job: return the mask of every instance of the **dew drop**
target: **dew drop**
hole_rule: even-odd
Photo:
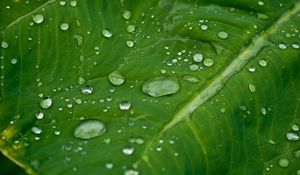
[[[134,32],[136,28],[136,26],[134,25],[129,25],[127,28],[127,32],[130,33]]]
[[[125,111],[129,110],[131,106],[131,103],[128,101],[123,101],[121,102],[120,102],[119,106],[120,110]]]
[[[289,161],[287,158],[281,158],[278,163],[280,167],[284,168],[288,167],[290,162]]]
[[[227,39],[229,35],[228,34],[228,33],[224,31],[219,31],[221,32],[217,32],[219,33],[217,34],[220,39]]]
[[[289,132],[286,134],[286,138],[290,141],[298,141],[299,139],[299,135],[295,133],[291,132]]]
[[[146,94],[153,97],[159,97],[174,94],[178,92],[180,88],[180,86],[176,77],[154,77],[144,82],[142,86],[142,91]]]
[[[188,75],[185,75],[181,78],[184,80],[191,83],[196,83],[200,81],[197,77],[192,76]]]
[[[204,59],[204,64],[203,62],[204,66],[209,67],[210,67],[214,65],[214,61],[212,60],[213,59],[208,58]]]
[[[190,70],[193,71],[197,71],[199,68],[200,67],[196,64],[191,64],[189,67]]]
[[[203,24],[199,27],[204,31],[208,29],[208,26],[204,24]]]
[[[44,98],[44,99],[40,101],[40,107],[44,109],[47,109],[51,107],[52,105],[52,99],[49,97],[48,97]]]
[[[18,60],[14,58],[12,59],[11,60],[11,64],[16,64]]]
[[[126,170],[124,173],[124,175],[139,175],[139,172],[135,170],[129,169],[130,170]]]
[[[113,163],[109,162],[105,164],[105,167],[108,169],[112,169],[114,167]]]
[[[297,159],[300,159],[300,150],[297,150],[293,152],[293,156]]]
[[[70,2],[70,4],[72,7],[76,7],[77,3],[77,1],[73,0]]]
[[[55,132],[54,130],[54,135],[58,136],[59,134],[60,136],[61,132],[57,130]]]
[[[107,38],[113,37],[112,36],[112,32],[110,30],[106,29],[105,28],[102,32],[103,36]]]
[[[193,60],[196,62],[201,62],[203,59],[203,54],[199,53],[197,53],[193,55]]]
[[[77,83],[81,85],[85,83],[86,81],[83,77],[79,77]]]
[[[134,152],[134,148],[130,147],[127,147],[123,149],[122,148],[122,152],[126,155],[132,155]]]
[[[127,10],[125,10],[122,15],[124,19],[128,20],[128,18],[129,20],[131,16],[131,12]]]
[[[287,47],[286,45],[281,43],[281,44],[278,45],[279,48],[283,50],[288,48]]]
[[[108,78],[111,83],[112,84],[116,86],[122,85],[125,81],[125,79],[123,75],[118,71],[114,71],[108,75]]]
[[[263,4],[264,6],[264,1],[258,1],[258,5],[262,6]]]
[[[292,43],[292,48],[297,49],[299,49],[300,48],[299,44],[294,43],[293,45]]]
[[[126,45],[131,48],[132,47],[134,46],[134,42],[130,40],[128,40],[127,42],[126,40]]]
[[[83,36],[79,35],[73,35],[73,37],[77,42],[77,46],[80,47],[82,46],[83,42]]]
[[[262,67],[266,67],[267,65],[267,61],[263,59],[259,60],[259,65]]]
[[[88,95],[93,93],[93,88],[91,86],[87,85],[85,85],[84,87],[83,85],[81,92],[83,93],[81,94]]]
[[[62,23],[60,27],[61,30],[65,31],[69,29],[69,24],[67,23]]]
[[[253,93],[255,92],[256,88],[254,84],[249,83],[248,88],[249,86],[249,90]]]
[[[299,126],[297,124],[293,124],[292,126],[292,130],[295,131],[299,131]]]
[[[44,16],[40,14],[36,14],[38,15],[34,15],[33,18],[34,23],[39,24],[43,22],[44,18]]]
[[[252,73],[256,71],[256,68],[254,67],[250,67],[249,66],[248,71]]]
[[[76,138],[83,139],[91,139],[102,135],[106,132],[106,128],[104,124],[98,120],[94,119],[90,119],[92,120],[87,120],[82,122],[76,127],[74,131],[74,135]]]
[[[1,43],[1,47],[5,49],[9,47],[7,46],[9,46],[7,42],[3,41]]]
[[[43,119],[44,115],[45,114],[41,111],[40,111],[38,112],[37,112],[35,116],[36,116],[36,118],[40,120],[41,119]]]
[[[41,128],[37,126],[33,126],[31,129],[31,131],[35,134],[41,134],[42,133],[42,129]]]

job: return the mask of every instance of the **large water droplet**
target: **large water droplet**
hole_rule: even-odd
[[[219,33],[217,34],[219,38],[224,39],[228,38],[228,36],[229,36],[227,32],[223,31],[219,31],[221,32],[217,32]]]
[[[91,86],[87,85],[86,85],[82,87],[82,92],[81,90],[82,94],[88,95],[92,93],[93,92],[93,88]]]
[[[113,72],[108,75],[108,77],[109,81],[114,85],[118,86],[123,84],[125,82],[125,78],[124,77],[120,72],[116,71]]]
[[[122,152],[126,155],[132,155],[134,152],[134,148],[130,147],[127,147],[123,149],[122,148]]]
[[[208,58],[204,59],[204,63],[203,61],[204,66],[209,67],[213,66],[214,62],[212,59]]]
[[[60,27],[62,31],[63,30],[65,31],[69,29],[69,24],[67,23],[62,23]]]
[[[178,92],[180,88],[180,86],[176,77],[154,77],[144,82],[142,86],[142,91],[147,94],[153,97],[159,97],[174,94]]]
[[[128,171],[127,169],[124,173],[124,175],[139,175],[139,172],[137,170],[129,169]]]
[[[297,133],[289,132],[286,134],[286,138],[290,141],[298,141],[299,139],[299,135]]]
[[[131,106],[131,103],[128,101],[123,101],[121,102],[120,102],[119,106],[120,110],[125,111],[129,110]]]
[[[106,132],[106,128],[104,124],[98,120],[94,119],[90,119],[92,120],[87,120],[82,122],[76,127],[74,131],[74,135],[76,138],[85,139],[89,139],[97,137],[105,133]]]
[[[193,55],[193,60],[196,62],[201,62],[203,59],[203,55],[201,53],[197,53]]]
[[[103,36],[107,38],[113,37],[112,36],[112,32],[110,30],[106,29],[105,28],[102,32]]]
[[[44,98],[44,99],[40,101],[40,104],[41,108],[46,109],[50,108],[52,105],[52,99],[49,97],[48,97]]]
[[[259,65],[262,67],[266,67],[267,65],[267,61],[263,59],[259,60]]]
[[[289,161],[287,158],[281,158],[278,163],[279,165],[280,166],[284,168],[288,167],[290,162]]]
[[[44,16],[40,14],[35,15],[33,17],[33,21],[37,24],[39,24],[43,22],[44,18]]]

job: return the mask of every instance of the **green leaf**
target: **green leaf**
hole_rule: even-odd
[[[300,0],[266,0],[262,1],[244,0],[147,0],[131,0],[109,1],[105,0],[35,1],[0,1],[1,58],[0,97],[0,151],[23,168],[29,174],[124,174],[128,175],[147,174],[228,174],[232,175],[275,174],[300,174],[300,143],[299,139],[300,113],[300,58]]]

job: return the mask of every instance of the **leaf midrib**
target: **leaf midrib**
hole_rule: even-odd
[[[263,47],[267,46],[268,42],[268,37],[275,33],[284,23],[288,21],[298,13],[300,12],[300,1],[298,0],[290,7],[294,8],[289,8],[285,11],[276,19],[259,34],[251,38],[252,42],[237,55],[230,64],[226,67],[212,80],[206,84],[206,86],[198,91],[182,105],[178,107],[178,109],[173,116],[170,121],[164,124],[161,128],[157,135],[153,136],[151,140],[145,145],[145,148],[140,157],[133,165],[136,169],[142,160],[150,166],[151,165],[147,156],[148,152],[155,140],[160,138],[165,132],[172,128],[177,124],[182,121],[189,120],[192,113],[202,105],[208,101],[218,93],[233,76],[242,71],[246,64],[254,57],[260,52]]]

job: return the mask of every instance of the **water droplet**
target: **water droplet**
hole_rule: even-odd
[[[40,14],[36,14],[38,15],[34,15],[33,18],[34,23],[39,24],[43,22],[44,18],[44,16]]]
[[[93,92],[93,88],[91,86],[87,85],[86,85],[82,87],[82,92],[81,90],[82,94],[87,95],[91,94]]]
[[[253,73],[254,71],[255,73],[256,69],[255,67],[250,67],[249,66],[248,71]]]
[[[130,33],[134,32],[136,28],[136,26],[134,25],[129,25],[127,28],[127,32]]]
[[[44,115],[45,114],[41,111],[40,111],[38,112],[37,112],[35,116],[36,116],[37,119],[43,119]]]
[[[281,166],[283,168],[284,168],[288,167],[290,162],[289,161],[287,158],[281,158],[278,163],[280,167]]]
[[[57,130],[55,132],[54,130],[54,135],[58,136],[59,134],[60,136],[61,132]]]
[[[131,169],[127,170],[124,172],[124,175],[139,175],[139,172],[135,170]]]
[[[299,135],[295,133],[291,132],[289,132],[286,134],[286,138],[290,141],[298,141],[299,139]]]
[[[204,31],[208,29],[208,26],[204,24],[203,23],[200,27],[203,31],[204,29]]]
[[[262,67],[266,67],[267,65],[267,61],[263,59],[259,60],[259,65]]]
[[[279,48],[283,50],[288,48],[287,47],[286,45],[281,43],[281,44],[278,45]]]
[[[77,46],[80,47],[82,46],[83,42],[83,36],[79,35],[73,35],[73,37],[77,42]]]
[[[264,2],[262,1],[258,1],[258,5],[262,6],[263,4],[264,6]]]
[[[83,77],[79,77],[77,83],[81,85],[85,83],[86,81]]]
[[[31,131],[35,134],[41,134],[42,133],[42,129],[41,128],[37,126],[33,126],[31,129]]]
[[[176,77],[154,77],[144,82],[142,86],[142,90],[144,93],[153,97],[159,97],[174,94],[178,92],[180,88],[180,86]]]
[[[297,124],[293,124],[292,126],[292,130],[295,131],[299,131],[299,126]]]
[[[128,18],[129,20],[131,16],[131,12],[127,10],[125,10],[122,15],[124,19],[128,20]]]
[[[126,45],[131,48],[132,47],[134,46],[134,42],[130,40],[128,41],[126,41]]]
[[[201,62],[203,59],[203,54],[199,53],[197,53],[193,55],[193,60],[196,62]]]
[[[108,78],[109,80],[112,84],[117,86],[122,85],[125,81],[125,79],[123,75],[118,71],[114,71],[108,75]]]
[[[299,49],[300,48],[299,44],[294,43],[293,45],[292,43],[292,48],[297,49]]]
[[[120,110],[125,111],[129,110],[131,106],[131,103],[128,101],[123,101],[121,102],[120,102],[119,106]]]
[[[72,7],[76,7],[77,3],[77,1],[73,0],[70,2],[70,4]]]
[[[196,64],[191,64],[189,67],[190,70],[193,71],[197,71],[199,68],[200,67]]]
[[[107,38],[113,37],[112,36],[112,32],[110,30],[106,29],[105,28],[102,32],[103,36]]]
[[[300,159],[300,150],[297,150],[293,152],[293,156],[297,159]]]
[[[80,104],[82,103],[82,100],[80,99],[75,99],[75,103]]]
[[[112,169],[114,166],[112,162],[109,162],[105,164],[105,167],[108,169]]]
[[[63,6],[67,3],[65,1],[61,1],[58,3],[62,6]]]
[[[204,66],[209,67],[213,66],[214,62],[212,59],[208,58],[206,59],[204,59],[204,64],[203,62]]]
[[[255,92],[256,88],[254,84],[249,83],[248,88],[249,86],[249,89],[252,93]]]
[[[134,152],[134,148],[130,147],[129,147],[122,149],[122,152],[126,155],[132,155]]]
[[[41,108],[46,109],[50,108],[52,105],[52,99],[49,97],[48,97],[44,98],[44,99],[40,101],[40,104]]]
[[[262,115],[266,115],[267,113],[267,109],[264,107],[261,108],[261,113]]]
[[[192,76],[188,75],[186,75],[182,77],[182,79],[191,83],[196,83],[200,81],[197,77]]]
[[[102,135],[106,132],[106,128],[103,123],[98,120],[94,119],[90,119],[92,120],[87,120],[82,122],[76,127],[74,131],[74,135],[76,138],[85,139],[89,139],[97,137]]]
[[[7,46],[9,46],[7,42],[3,41],[1,43],[1,47],[5,49],[9,47]]]
[[[217,32],[219,33],[217,34],[219,38],[223,39],[227,39],[229,35],[228,34],[228,33],[224,31],[219,31],[221,32]]]
[[[18,60],[14,58],[12,59],[11,60],[11,64],[16,64]]]
[[[62,23],[60,27],[62,31],[63,30],[65,31],[69,29],[69,24],[67,23]]]

